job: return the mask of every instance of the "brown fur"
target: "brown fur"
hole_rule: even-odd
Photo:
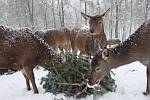
[[[32,34],[32,31],[27,28],[18,30],[12,30],[12,29],[1,26],[0,27],[0,69],[14,69],[21,70],[26,80],[27,87],[27,91],[28,90],[32,89],[30,87],[29,81],[31,81],[33,87],[34,93],[38,93],[38,91],[35,81],[33,70],[36,66],[36,65],[40,65],[46,68],[53,67],[55,66],[53,64],[56,66],[60,64],[62,60],[62,58],[53,51],[47,44],[40,40]],[[50,63],[50,61],[54,62],[54,63]]]
[[[73,40],[72,38],[73,43],[72,44],[73,51],[75,51],[75,53],[78,49],[81,53],[85,53],[89,55],[95,55],[95,53],[100,49],[98,48],[102,48],[107,47],[107,43],[106,34],[104,32],[103,20],[105,16],[106,13],[109,9],[107,11],[101,15],[91,16],[87,15],[83,13],[81,13],[84,18],[89,22],[90,28],[89,32],[85,30],[83,30],[80,28],[74,28],[71,33]]]
[[[72,46],[72,50],[75,52],[77,52],[79,49],[80,52],[91,56],[92,54],[93,56],[96,52],[97,50],[98,52],[99,46],[98,48],[99,45],[97,41],[96,43],[96,39],[95,41],[94,36],[88,34],[90,33],[85,30],[81,30],[80,28],[75,28],[73,29],[72,29],[71,33],[72,39],[71,37],[72,41],[71,39]]]
[[[149,20],[145,22],[141,25],[134,34],[133,34],[125,41],[114,48],[113,48],[106,50],[106,49],[96,54],[92,61],[92,72],[90,78],[91,83],[94,84],[99,80],[101,81],[106,74],[113,68],[119,67],[119,66],[130,63],[134,61],[139,61],[145,65],[147,66],[147,88],[145,93],[144,94],[146,95],[150,93],[150,72],[149,74],[150,68],[150,43],[149,45],[150,37],[150,20]]]
[[[45,32],[39,31],[41,32],[36,32],[36,34],[37,34],[48,43],[51,47],[55,49],[60,48],[62,51],[63,49],[63,47],[66,51],[70,51],[71,49],[70,34],[70,30],[66,28],[62,28],[60,29],[56,29],[48,30]]]

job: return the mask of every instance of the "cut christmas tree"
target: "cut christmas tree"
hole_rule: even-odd
[[[63,67],[56,68],[50,69],[48,74],[47,75],[47,76],[42,78],[42,83],[44,88],[46,92],[50,92],[56,94],[63,93],[67,96],[74,96],[78,98],[85,97],[88,95],[94,94],[98,95],[102,95],[110,91],[112,92],[115,91],[116,87],[114,78],[113,80],[110,73],[108,73],[105,77],[100,83],[100,87],[101,86],[99,91],[97,91],[93,89],[88,88],[86,84],[85,79],[88,79],[91,71],[90,61],[91,61],[89,57],[85,55],[79,55],[72,53],[67,53],[65,54],[66,58],[66,62],[63,65]]]

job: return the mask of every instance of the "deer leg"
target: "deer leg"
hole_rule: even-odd
[[[146,92],[142,93],[145,95],[149,95],[150,91],[150,69],[148,67],[149,67],[148,65],[146,71],[147,77],[147,83]]]
[[[70,52],[71,48],[69,44],[69,43],[64,46],[65,52],[68,52],[66,53]]]
[[[60,46],[59,45],[60,53],[65,54],[64,49],[63,47],[65,46]]]
[[[22,73],[26,81],[27,89],[29,92],[31,90],[30,83],[28,78],[25,73],[25,71],[21,70]]]
[[[90,59],[92,59],[91,54],[90,52],[87,52],[87,56],[88,55]]]
[[[31,70],[27,69],[29,70],[25,69],[25,71],[26,75],[31,82],[35,95],[36,94],[40,93],[39,92],[36,85],[35,80],[35,79],[34,75],[33,70]]]

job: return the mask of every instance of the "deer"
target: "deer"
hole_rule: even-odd
[[[108,72],[110,72],[111,69],[117,68],[122,65],[132,63],[130,62],[139,61],[144,65],[148,67],[146,68],[147,72],[147,81],[146,92],[143,92],[144,95],[148,95],[150,92],[150,43],[149,45],[150,37],[150,20],[146,20],[132,35],[130,35],[128,39],[116,46],[117,47],[107,49],[106,47],[101,50],[98,52],[96,54],[92,60],[91,65],[91,74],[89,78],[90,82],[89,81],[89,85],[96,86],[96,84],[100,82]]]
[[[42,39],[50,45],[53,49],[57,51],[59,47],[59,49],[60,49],[62,53],[64,53],[63,50],[64,48],[67,52],[71,50],[70,34],[70,30],[67,28],[61,28],[59,29],[50,29],[45,32],[41,31],[36,31],[35,34],[42,38]]]
[[[86,14],[85,15],[82,11],[81,14],[85,20],[89,23],[89,31],[81,29],[82,28],[73,28],[71,32],[71,37],[72,41],[71,43],[73,51],[76,52],[79,50],[81,53],[85,53],[89,55],[95,55],[95,54],[99,49],[107,46],[107,40],[106,35],[104,31],[104,27],[103,23],[104,19],[105,18],[107,13],[110,9],[110,7],[107,11],[100,15],[92,16]]]
[[[39,65],[47,69],[49,69],[52,67],[60,67],[64,61],[64,58],[54,51],[46,42],[42,40],[38,37],[34,35],[30,29],[26,28],[19,29],[17,30],[13,30],[12,28],[8,28],[3,26],[0,26],[0,69],[12,69],[21,71],[25,79],[28,92],[30,89],[31,91],[30,82],[31,82],[33,89],[33,90],[35,94],[39,93],[35,81],[35,77],[33,71],[34,68],[38,65]]]

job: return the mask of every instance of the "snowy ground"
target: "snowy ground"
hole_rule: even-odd
[[[141,93],[144,91],[145,91],[146,85],[146,79],[145,66],[144,66],[138,62],[134,62],[134,63],[120,67],[120,68],[113,70],[115,74],[115,76],[112,76],[115,78],[117,86],[117,91],[114,93],[108,93],[101,97],[97,97],[89,96],[86,98],[80,100],[150,100],[150,96],[145,96]],[[64,97],[62,94],[56,96],[51,94],[52,93],[45,93],[44,90],[40,84],[40,80],[42,76],[46,75],[47,72],[42,70],[39,71],[35,70],[36,82],[37,83],[40,94],[36,94],[36,95],[31,91],[27,92],[26,87],[24,79],[21,73],[22,72],[17,72],[11,75],[6,75],[0,76],[0,100],[55,100],[55,98],[59,98],[58,99],[62,98],[65,100],[76,100],[76,99]]]

